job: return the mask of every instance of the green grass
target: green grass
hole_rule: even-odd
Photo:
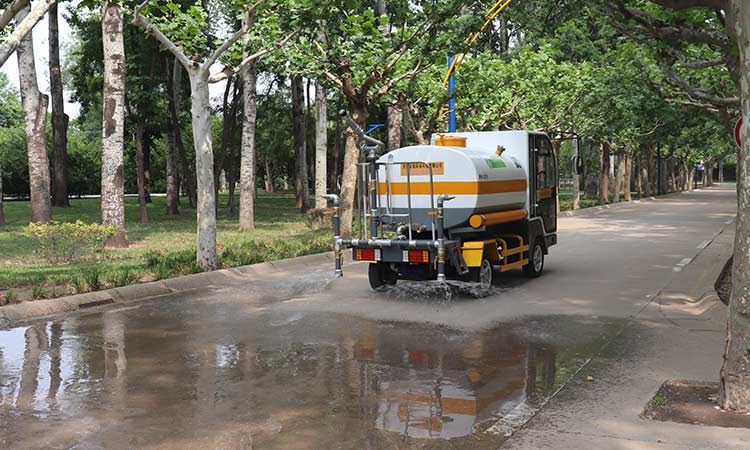
[[[568,211],[573,209],[573,190],[569,187],[561,187],[559,193],[560,211]],[[580,199],[580,208],[587,208],[604,204],[597,199],[584,198],[583,192]],[[620,198],[621,203],[625,201],[625,196],[621,193]],[[632,192],[632,198],[637,200],[637,194]]]
[[[153,203],[148,205],[149,224],[140,224],[137,198],[126,197],[126,230],[129,249],[106,249],[98,256],[70,264],[50,264],[36,254],[34,242],[23,234],[30,216],[30,204],[26,201],[5,201],[4,206],[7,225],[0,227],[0,288],[36,289],[35,294],[40,295],[42,287],[67,286],[68,293],[87,291],[133,283],[141,279],[163,278],[199,271],[194,262],[194,247],[196,228],[196,211],[186,207],[186,199],[182,200],[181,214],[177,216],[166,216],[165,197],[153,197]],[[312,230],[304,216],[296,211],[294,197],[282,194],[274,196],[259,195],[256,204],[256,231],[240,233],[237,216],[230,218],[226,206],[227,196],[220,196],[218,216],[218,246],[224,268],[330,250],[332,233],[328,229]],[[87,223],[100,221],[99,198],[71,199],[71,208],[54,208],[53,215],[55,220],[62,222],[80,219]]]

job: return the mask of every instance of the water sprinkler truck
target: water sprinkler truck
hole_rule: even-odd
[[[401,280],[460,280],[478,283],[484,288],[491,286],[494,271],[504,272],[521,267],[529,278],[541,275],[549,248],[557,243],[557,166],[551,141],[545,133],[534,131],[503,131],[434,134],[431,144],[403,147],[378,156],[385,147],[383,143],[367,135],[345,112],[341,112],[357,136],[357,144],[364,156],[364,162],[357,164],[357,238],[344,239],[340,236],[339,197],[333,194],[325,196],[333,202],[333,220],[336,276],[342,276],[343,249],[352,249],[354,261],[370,261],[368,272],[369,283],[374,290],[381,290]]]

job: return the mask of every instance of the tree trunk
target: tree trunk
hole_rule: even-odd
[[[264,164],[266,177],[265,182],[265,188],[266,192],[271,193],[275,192],[275,181],[273,173],[272,160],[271,162],[270,158],[265,158]]]
[[[718,163],[718,182],[720,183],[724,183],[723,162],[721,159]]]
[[[173,216],[179,214],[179,187],[180,183],[177,166],[176,147],[176,137],[177,131],[170,114],[167,120],[166,143],[165,157],[166,163],[166,214]]]
[[[144,184],[144,196],[146,203],[152,203],[151,196],[151,145],[150,136],[147,130],[144,130],[143,147],[143,162]]]
[[[197,189],[197,227],[196,250],[197,263],[204,271],[216,270],[219,264],[216,244],[217,240],[216,219],[216,203],[214,179],[214,167],[212,143],[211,112],[207,69],[190,69],[189,74],[191,89],[191,105],[193,132],[196,159]]]
[[[572,144],[573,154],[575,157],[573,161],[574,164],[573,169],[573,203],[572,207],[574,211],[580,208],[580,186],[581,174],[576,173],[578,162],[581,157],[579,150],[579,141],[577,138],[572,140]]]
[[[53,205],[57,207],[69,207],[68,194],[68,168],[67,139],[68,117],[64,111],[64,105],[63,88],[61,76],[59,49],[58,9],[56,3],[49,8],[49,59],[52,131],[53,142],[54,174]]]
[[[388,137],[387,144],[388,146],[387,150],[390,151],[397,149],[401,147],[402,114],[396,105],[389,105],[387,108],[387,115]]]
[[[192,209],[197,207],[197,198],[195,173],[193,166],[189,163],[184,145],[181,136],[181,130],[179,118],[179,110],[181,103],[181,96],[182,74],[183,68],[181,64],[175,59],[173,67],[173,74],[171,79],[168,78],[167,87],[167,92],[170,98],[169,102],[171,121],[173,123],[175,142],[186,193],[188,197],[189,205]]]
[[[617,167],[614,190],[613,203],[620,203],[620,196],[623,190],[624,186],[625,175],[626,165],[626,158],[624,152],[618,152],[616,155]]]
[[[750,181],[744,168],[750,167],[750,140],[744,139],[738,159],[738,180],[737,184],[738,206],[732,274],[732,289],[727,326],[727,341],[721,376],[720,403],[724,409],[746,413],[750,411],[750,237]],[[739,83],[743,124],[742,135],[747,136],[750,119],[750,33],[750,3],[743,0],[729,0],[727,11],[727,22],[738,42],[740,63],[739,72]]]
[[[101,189],[101,202],[102,224],[114,227],[120,232],[108,240],[108,245],[114,247],[127,247],[125,233],[124,184],[123,154],[124,150],[125,88],[125,60],[122,17],[120,9],[115,3],[105,3],[103,7],[102,22],[104,66],[102,164]]]
[[[639,200],[643,198],[643,187],[642,183],[643,179],[641,169],[641,158],[639,153],[634,156],[634,169],[636,177],[635,184],[636,191],[637,193],[637,197]]]
[[[341,237],[348,238],[352,236],[353,222],[353,210],[355,202],[355,198],[357,179],[357,165],[359,161],[359,155],[360,151],[356,144],[356,134],[347,126],[346,141],[341,188]],[[359,108],[351,108],[351,114],[353,119],[361,128],[365,127],[367,115],[366,108],[363,107]]]
[[[29,32],[22,40],[17,49],[19,80],[24,117],[27,146],[31,204],[31,222],[48,222],[52,220],[52,215],[50,193],[50,175],[45,131],[48,97],[40,93],[38,87],[33,45],[33,32]],[[18,14],[19,21],[28,15],[30,8],[27,4]]]
[[[625,170],[624,174],[623,187],[624,191],[625,201],[632,201],[631,185],[631,181],[633,165],[633,161],[632,157],[630,153],[626,153],[624,156],[625,160]]]
[[[316,139],[315,162],[315,207],[321,209],[327,207],[327,201],[323,197],[327,192],[327,106],[326,89],[319,81],[316,85]]]
[[[257,92],[255,64],[250,64],[242,70],[243,94],[244,105],[240,170],[240,189],[239,224],[241,230],[250,230],[255,228],[254,217],[254,206],[256,190],[255,172],[256,158],[255,138],[257,115]],[[270,162],[266,159],[267,178],[271,177],[268,173]]]
[[[610,149],[607,143],[602,142],[600,145],[600,161],[599,200],[603,203],[609,203],[609,183],[610,161]]]
[[[295,155],[295,175],[296,207],[303,212],[309,207],[308,188],[307,158],[306,145],[306,119],[304,85],[302,76],[297,75],[292,78],[292,104],[293,128]]]
[[[649,168],[649,159],[648,155],[641,155],[641,180],[645,197],[651,197],[652,193],[651,186],[649,181],[650,177]]]
[[[227,81],[223,98],[222,111],[223,122],[222,125],[222,139],[218,154],[214,154],[214,178],[215,194],[217,199],[221,186],[220,177],[225,165],[225,161],[228,155],[230,147],[232,124],[236,116],[236,107],[238,102],[238,98],[236,90],[234,90],[234,95],[230,104],[229,99],[229,94],[233,89],[236,82],[234,77],[230,77]],[[217,213],[218,211],[218,202],[216,202]]]
[[[342,118],[336,113],[336,122],[334,134],[335,138],[334,139],[333,149],[332,164],[333,167],[331,173],[330,188],[331,192],[339,193],[338,185],[340,152],[341,144],[341,130]]]
[[[137,182],[137,188],[139,201],[140,217],[140,224],[148,224],[148,215],[146,207],[147,201],[146,197],[145,180],[144,155],[143,146],[145,131],[145,124],[141,122],[136,124],[135,142],[136,146],[136,160]]]
[[[3,206],[3,172],[1,167],[0,169],[0,225],[4,225],[5,223],[4,211]]]

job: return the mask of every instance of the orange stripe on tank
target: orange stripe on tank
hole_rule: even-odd
[[[525,179],[518,179],[516,180],[500,180],[475,182],[445,181],[433,183],[433,193],[436,195],[446,194],[447,195],[475,195],[504,193],[525,192],[527,188],[527,183]],[[430,195],[430,186],[429,182],[411,182],[411,195]],[[392,195],[407,195],[408,191],[406,182],[390,182],[390,191]],[[386,183],[382,182],[378,186],[380,195],[386,195]]]

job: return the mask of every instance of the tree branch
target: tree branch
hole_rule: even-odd
[[[716,66],[721,65],[725,63],[725,57],[721,56],[710,60],[695,62],[681,62],[680,66],[686,69],[703,69]]]
[[[33,4],[29,13],[15,28],[11,34],[0,46],[0,67],[5,63],[8,58],[12,55],[20,44],[22,40],[44,16],[52,5],[58,2],[56,0],[43,0]]]
[[[608,1],[609,7],[618,11],[627,19],[635,22],[638,29],[655,38],[668,41],[674,43],[682,44],[686,42],[704,44],[727,51],[731,50],[732,44],[725,33],[721,33],[713,30],[701,30],[673,24],[661,21],[652,17],[645,13],[627,8],[622,0]]]
[[[4,10],[0,16],[0,32],[4,29],[17,14],[23,8],[28,5],[30,0],[15,0]]]
[[[737,97],[721,97],[702,90],[691,85],[676,72],[670,63],[675,61],[665,61],[660,58],[659,64],[665,74],[671,82],[683,90],[691,98],[700,102],[706,102],[717,106],[728,107],[734,107],[736,108],[740,106],[740,99]]]
[[[247,18],[239,30],[237,31],[218,47],[206,60],[204,64],[205,68],[210,68],[224,52],[237,42],[241,37],[250,31],[251,24],[253,23],[255,15],[258,9],[264,5],[269,0],[259,0],[247,9]]]
[[[248,56],[235,67],[226,67],[223,71],[209,77],[209,83],[213,83],[221,81],[237,74],[248,64],[255,61],[268,54],[280,48],[296,35],[296,31],[291,33],[282,39],[278,41],[272,46]]]
[[[423,67],[421,65],[421,59],[417,64],[415,68],[396,77],[392,79],[378,89],[372,97],[371,97],[373,101],[389,93],[390,90],[401,81],[405,79],[411,78],[415,76],[432,65],[428,65]]]
[[[141,9],[146,6],[149,0],[144,0],[144,2],[136,6],[134,10],[134,16],[131,24],[135,26],[143,28],[162,45],[164,46],[166,50],[173,54],[176,58],[186,69],[195,68],[201,66],[197,61],[192,61],[187,57],[182,49],[175,44],[166,36],[145,16],[141,13]]]
[[[702,7],[716,9],[721,9],[725,6],[723,0],[651,0],[651,1],[664,7],[676,10],[683,10],[698,7]]]

